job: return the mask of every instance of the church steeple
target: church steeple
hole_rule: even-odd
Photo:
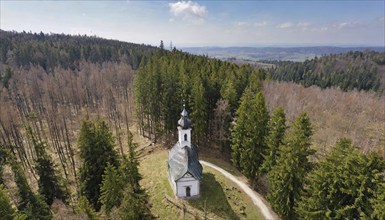
[[[183,111],[181,113],[181,117],[178,122],[178,127],[182,127],[182,129],[186,129],[191,128],[191,121],[188,117],[188,113],[185,108],[185,106],[183,106]]]
[[[186,146],[190,147],[191,145],[191,121],[188,117],[188,113],[186,110],[184,105],[183,104],[183,109],[181,113],[181,117],[178,122],[178,141],[181,147],[185,147]]]

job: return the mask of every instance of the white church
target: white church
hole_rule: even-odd
[[[197,148],[191,142],[191,121],[188,117],[188,113],[184,108],[181,114],[181,118],[178,122],[178,141],[169,152],[168,169],[169,179],[175,194],[177,197],[186,199],[192,197],[198,197],[200,194],[200,181],[202,178],[202,165],[200,164],[197,152]]]

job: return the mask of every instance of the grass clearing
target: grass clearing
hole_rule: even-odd
[[[201,198],[186,200],[176,199],[180,204],[184,204],[188,209],[199,214],[202,218],[204,215],[204,210],[206,210],[208,219],[263,219],[262,215],[252,202],[250,198],[232,182],[214,169],[204,166],[203,169],[203,179],[201,183]],[[166,194],[173,198],[175,198],[171,187],[168,180],[167,169],[168,150],[158,150],[150,154],[143,157],[140,166],[140,171],[143,177],[141,184],[147,192],[149,196],[149,201],[152,205],[151,210],[154,215],[160,219],[183,219],[183,214],[181,210],[164,199],[164,195]],[[193,219],[192,215],[186,214],[185,219]]]

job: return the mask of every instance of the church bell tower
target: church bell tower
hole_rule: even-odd
[[[184,147],[191,147],[191,129],[192,131],[191,125],[191,121],[188,117],[188,113],[186,110],[184,105],[183,111],[181,113],[181,117],[178,122],[178,138],[179,146]]]

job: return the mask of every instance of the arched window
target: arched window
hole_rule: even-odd
[[[184,141],[187,141],[187,134],[185,134],[184,137]]]
[[[186,197],[190,197],[191,195],[191,190],[189,186],[187,187],[186,188]]]

